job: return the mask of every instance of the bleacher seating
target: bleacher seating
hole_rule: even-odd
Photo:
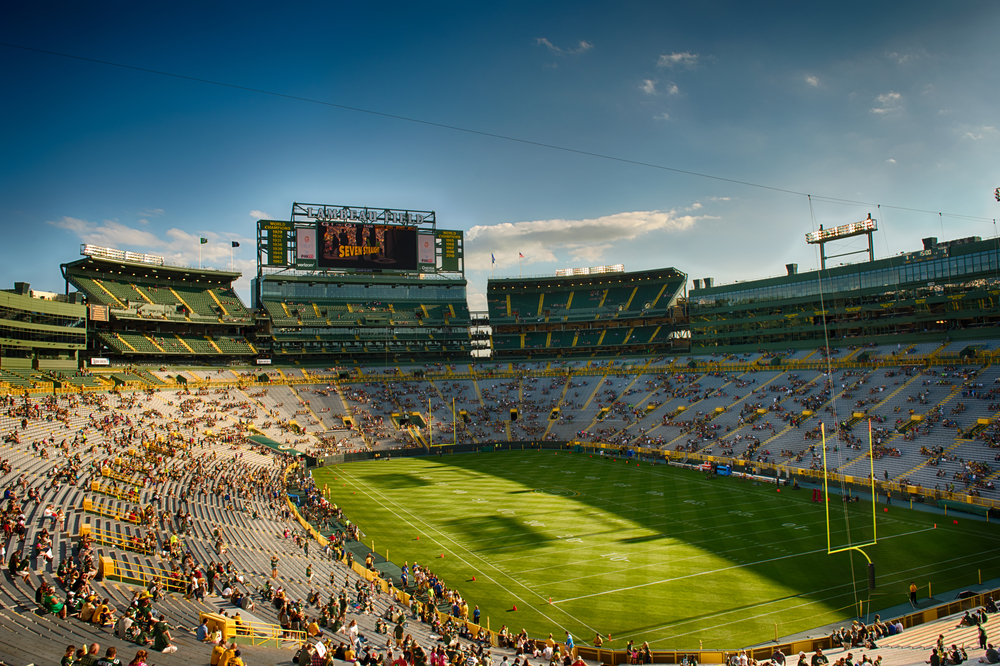
[[[220,350],[225,354],[234,354],[238,355],[253,354],[254,351],[245,339],[225,336],[218,336],[213,340]]]
[[[273,323],[277,326],[294,326],[299,323],[298,318],[285,313],[281,303],[272,301],[264,301],[265,308],[270,316]]]
[[[196,354],[218,354],[219,352],[207,338],[196,336],[180,336],[186,345]]]
[[[451,422],[451,399],[474,420],[459,432],[458,441],[483,443],[501,439],[576,439],[582,431],[593,440],[656,449],[728,456],[806,470],[821,465],[817,440],[802,438],[820,423],[852,422],[851,436],[866,439],[866,420],[851,416],[860,410],[880,419],[885,431],[875,464],[876,477],[932,488],[955,484],[957,497],[973,489],[984,498],[1000,500],[1000,493],[979,483],[996,478],[995,451],[983,441],[958,437],[958,427],[967,432],[981,417],[995,423],[999,367],[970,365],[871,368],[838,361],[831,377],[822,371],[763,366],[741,369],[768,355],[744,354],[715,360],[723,369],[711,372],[685,367],[690,359],[704,367],[706,357],[679,358],[668,371],[670,360],[644,358],[625,362],[589,361],[477,364],[472,379],[468,365],[446,370],[463,375],[460,379],[411,379],[414,368],[444,372],[431,366],[369,368],[365,383],[343,384],[344,394],[326,387],[339,373],[327,371],[321,383],[308,383],[313,374],[297,368],[273,375],[295,382],[295,386],[273,385],[261,396],[255,388],[195,398],[167,388],[151,394],[137,392],[134,404],[104,393],[98,404],[72,403],[64,422],[34,419],[22,433],[22,443],[4,453],[15,469],[3,479],[7,484],[22,474],[43,491],[43,502],[28,504],[29,543],[42,526],[41,507],[50,503],[78,509],[87,486],[90,460],[104,460],[111,434],[89,426],[91,414],[100,420],[113,411],[134,419],[153,412],[151,432],[163,433],[185,398],[199,403],[184,419],[220,415],[210,412],[212,400],[243,405],[219,420],[215,429],[228,427],[227,418],[247,418],[274,440],[289,442],[296,438],[276,424],[295,418],[311,435],[339,427],[343,416],[383,418],[400,409],[424,410],[429,396],[436,422]],[[301,568],[306,559],[288,540],[273,538],[287,524],[251,492],[239,497],[240,502],[256,508],[262,516],[254,520],[247,511],[230,511],[219,494],[186,492],[196,475],[186,468],[188,458],[164,458],[164,480],[141,489],[140,505],[159,492],[169,513],[186,506],[194,518],[192,538],[185,542],[198,562],[217,560],[210,533],[219,526],[229,547],[228,558],[255,583],[266,578],[270,553],[277,551],[290,568]],[[74,620],[60,621],[26,612],[35,607],[29,592],[5,579],[0,581],[0,636],[7,628],[45,636],[49,642],[80,644],[93,639],[126,650],[135,648]],[[50,472],[62,457],[40,458],[29,444],[49,435],[59,439],[85,429],[92,452],[78,446],[86,466],[80,485],[52,487]],[[859,448],[827,430],[829,463],[841,473],[863,477],[868,474],[867,441]],[[200,476],[220,479],[240,459],[265,467],[274,464],[268,456],[251,449],[226,445],[203,450],[220,458]],[[112,537],[99,550],[126,571],[154,571],[163,566],[154,557],[115,546]],[[137,526],[105,514],[98,518],[73,511],[69,534],[88,521],[107,535],[131,534]],[[169,595],[159,606],[171,616],[171,623],[190,627],[198,611],[212,606]],[[179,374],[179,370],[112,372],[119,381],[148,386]],[[201,663],[206,655],[186,632],[179,632],[178,642],[188,653],[183,661],[157,655],[157,664]],[[909,409],[922,416],[941,412],[912,429],[916,439],[893,432],[896,419],[909,419]],[[399,445],[404,434],[372,426],[371,437],[376,446]],[[127,583],[95,583],[121,606],[131,598]],[[515,404],[523,417],[516,423],[482,419],[485,408],[501,415]],[[282,582],[293,594],[305,594],[309,586],[282,566]],[[0,381],[53,379],[35,371],[3,371]],[[236,378],[232,371],[213,369],[184,372],[194,379]],[[309,559],[321,580],[338,566],[314,554]],[[56,544],[57,560],[73,550],[69,536],[59,533]],[[800,415],[809,400],[814,415],[795,428],[783,418]],[[23,652],[33,660],[51,662],[56,656],[41,649]],[[0,432],[18,428],[18,420],[0,413]],[[698,430],[696,420],[716,414],[709,422],[719,430]],[[260,618],[273,623],[276,611],[258,605]],[[42,563],[43,578],[52,580],[55,566]],[[14,646],[0,637],[0,659]],[[288,661],[292,651],[274,651],[274,660]],[[596,420],[603,407],[612,409],[602,422]],[[939,456],[922,453],[923,448],[944,450]],[[549,412],[560,407],[559,419],[549,420]],[[976,464],[977,479],[972,482],[969,467]],[[755,405],[762,405],[767,414],[757,417]],[[631,329],[609,329],[624,334]]]
[[[133,349],[138,352],[151,353],[160,353],[160,348],[155,345],[147,336],[135,333],[116,333],[117,339],[124,343],[128,348]]]

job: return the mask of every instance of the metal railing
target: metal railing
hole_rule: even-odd
[[[98,515],[106,517],[136,525],[141,525],[142,511],[135,511],[135,518],[130,514],[134,512],[124,513],[110,505],[110,500],[99,499],[96,503],[92,500],[88,498],[84,498],[81,507],[84,512]]]
[[[80,532],[80,537],[88,537],[98,544],[135,552],[145,555],[152,555],[155,549],[147,546],[145,540],[136,535],[130,537],[124,534],[120,534],[85,523],[81,525]]]
[[[118,481],[140,488],[145,487],[146,483],[144,479],[128,477],[107,467],[102,467],[102,476],[108,478]]]
[[[137,562],[130,562],[126,560],[115,560],[102,556],[100,560],[100,571],[104,578],[140,585],[148,589],[153,582],[158,582],[164,592],[175,592],[186,593],[188,582],[168,570]]]
[[[119,488],[113,485],[109,485],[103,484],[98,481],[92,481],[90,487],[91,492],[99,493],[120,499],[135,502],[139,502],[139,493],[138,489],[134,487],[124,488]]]

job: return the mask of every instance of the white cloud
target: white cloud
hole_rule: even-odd
[[[870,113],[883,116],[893,115],[902,111],[902,106],[903,96],[899,93],[890,90],[889,92],[878,95],[876,99],[877,106],[870,109]]]
[[[152,209],[145,209],[141,210],[138,214],[145,217],[157,217],[163,215],[165,211],[161,208],[154,208]]]
[[[891,158],[890,158],[886,160],[886,163],[891,164],[895,164],[897,163],[895,159]]]
[[[890,51],[885,52],[885,57],[896,62],[898,64],[903,65],[917,60],[927,56],[929,54],[923,49],[916,49],[904,52]]]
[[[973,128],[969,131],[965,132],[963,136],[971,140],[976,141],[995,136],[997,133],[997,129],[992,126],[981,126],[979,127]]]
[[[570,246],[567,248],[571,257],[579,262],[596,263],[602,260],[605,252],[614,246],[610,243],[596,245],[585,245],[578,247]]]
[[[668,113],[664,112],[654,116],[655,121],[656,120],[663,120],[665,121],[670,119],[670,117]]]
[[[269,214],[261,210],[250,210],[249,215],[256,219],[274,219]]]
[[[644,93],[651,95],[659,94],[661,92],[657,88],[658,81],[654,79],[644,79],[640,88]],[[680,93],[679,88],[675,83],[667,81],[664,85],[662,91],[669,95],[676,95]]]
[[[679,67],[695,67],[698,63],[699,55],[688,52],[683,52],[679,53],[675,52],[670,54],[660,55],[657,61],[657,66],[670,68]]]
[[[543,45],[551,52],[561,55],[580,55],[594,48],[594,45],[582,39],[576,48],[563,49],[554,45],[547,38],[541,37],[535,39],[536,45]]]
[[[815,87],[819,87],[819,81],[818,77],[811,75],[805,77],[805,82],[809,85]]]
[[[519,253],[526,255],[521,264],[546,263],[563,261],[565,257],[592,262],[599,261],[606,251],[614,247],[616,243],[629,241],[653,232],[676,233],[692,229],[699,221],[710,217],[690,215],[681,210],[624,212],[592,219],[574,220],[556,219],[474,226],[466,234],[466,266],[478,266],[485,270],[491,267],[491,254],[496,257],[496,268],[517,266]],[[687,211],[697,210],[701,204],[696,204]]]
[[[124,247],[155,248],[163,247],[164,243],[151,232],[132,228],[115,220],[106,220],[99,224],[68,216],[64,216],[61,220],[49,221],[51,225],[70,231],[75,234],[86,243],[105,247],[120,248]]]
[[[732,197],[722,197],[714,196],[709,198],[709,200],[715,202],[726,201],[730,201]]]
[[[203,266],[228,269],[230,262],[231,241],[238,241],[245,247],[252,247],[253,240],[229,234],[222,235],[211,232],[191,233],[174,227],[163,232],[167,238],[162,238],[151,230],[137,229],[113,220],[107,220],[97,223],[67,216],[60,219],[48,222],[51,226],[69,231],[77,236],[85,243],[129,251],[147,252],[163,256],[167,263],[184,266],[197,266],[200,255]],[[238,266],[251,274],[256,268],[255,259],[241,262]],[[203,245],[198,241],[202,236],[210,242]]]

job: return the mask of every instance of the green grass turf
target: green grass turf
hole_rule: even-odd
[[[811,502],[811,493],[727,478],[707,479],[697,472],[548,450],[455,455],[360,462],[313,471],[316,481],[365,533],[365,541],[397,564],[419,562],[439,575],[473,605],[478,604],[494,631],[502,625],[540,637],[568,630],[580,641],[590,643],[596,631],[613,636],[612,648],[631,639],[664,649],[730,649],[754,644],[782,636],[854,617],[859,598],[875,610],[905,603],[909,581],[916,581],[925,597],[929,582],[938,593],[976,584],[978,568],[984,580],[1000,575],[1000,535],[993,525],[913,511],[903,507],[878,505],[878,544],[864,549],[876,564],[877,590],[868,594],[866,558],[856,553],[827,554],[827,528],[822,504]],[[872,506],[861,501],[846,507],[835,498],[830,507],[832,548],[872,540]]]

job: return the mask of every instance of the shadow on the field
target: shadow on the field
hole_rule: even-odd
[[[525,520],[518,517],[499,514],[484,516],[465,517],[444,521],[440,524],[453,536],[459,537],[459,541],[479,553],[490,552],[501,552],[505,549],[519,550],[543,547],[552,538],[541,531],[547,525],[536,520]]]
[[[380,478],[380,485],[383,484],[387,487],[394,489],[419,488],[431,485],[433,483],[409,474],[388,474]]]
[[[431,485],[432,481],[421,479],[411,474],[389,473],[380,477],[380,484],[384,484],[388,488],[395,489],[422,488]],[[338,475],[336,468],[329,467],[314,470],[313,475],[320,490],[328,484],[334,488],[341,487],[345,483]]]
[[[583,621],[604,624],[637,636],[654,633],[689,638],[700,631],[749,633],[773,630],[772,617],[784,627],[806,622],[798,614],[840,616],[853,605],[854,593],[866,593],[866,578],[854,575],[861,557],[826,555],[824,508],[806,495],[728,478],[707,479],[701,472],[570,453],[564,450],[522,451],[515,449],[506,454],[499,451],[452,455],[446,450],[437,458],[401,462],[401,468],[421,471],[396,480],[403,493],[386,493],[387,508],[422,520],[429,544],[452,539],[457,549],[439,565],[446,580],[453,571],[466,581],[479,572],[481,585],[472,582],[468,595],[485,609],[489,603],[496,617],[514,601],[513,591],[548,599],[545,622],[569,622],[575,633],[592,631]],[[410,484],[422,474],[446,481],[429,482],[428,492],[410,493]],[[865,526],[864,506],[845,506]],[[833,537],[843,539],[844,531],[834,525]]]
[[[649,535],[617,539],[621,543],[635,544],[651,542],[674,537],[664,534],[653,534]]]

